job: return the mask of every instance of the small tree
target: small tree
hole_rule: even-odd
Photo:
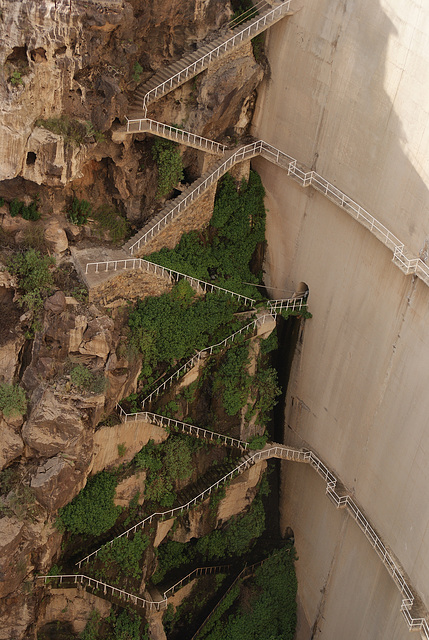
[[[27,409],[27,403],[25,391],[19,385],[7,384],[0,384],[0,409],[6,417],[12,417],[25,414]]]

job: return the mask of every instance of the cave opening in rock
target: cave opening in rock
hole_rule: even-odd
[[[28,62],[27,55],[27,47],[25,46],[23,47],[14,47],[11,54],[7,57],[5,62],[16,63],[23,62],[27,63]]]
[[[30,152],[27,153],[26,162],[27,165],[34,165],[36,161],[37,156],[35,152],[30,151]]]

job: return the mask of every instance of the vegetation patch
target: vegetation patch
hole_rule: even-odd
[[[25,203],[15,198],[10,202],[9,207],[9,212],[11,217],[15,217],[19,215],[26,220],[33,221],[38,221],[41,217],[41,212],[39,211],[40,201],[38,196],[35,196],[32,201],[29,205],[25,205]]]
[[[35,126],[43,128],[63,137],[66,144],[70,144],[74,146],[80,146],[85,143],[92,142],[94,138],[98,142],[104,139],[103,134],[95,129],[90,121],[82,122],[75,119],[71,119],[65,115],[62,116],[36,120]]]
[[[261,274],[255,275],[251,269],[251,262],[258,245],[265,242],[265,225],[264,190],[259,175],[252,170],[248,182],[243,180],[238,190],[233,178],[228,174],[219,181],[212,217],[209,228],[200,233],[194,231],[183,235],[175,249],[163,249],[150,255],[149,260],[206,281],[214,281],[218,285],[247,296],[260,299],[261,295],[252,284],[260,284]]]
[[[70,380],[75,387],[81,391],[87,391],[95,393],[101,393],[106,389],[107,381],[103,374],[101,372],[97,373],[92,372],[89,368],[83,365],[77,364],[70,369]]]
[[[51,293],[53,284],[53,276],[50,268],[55,262],[54,258],[47,256],[42,256],[40,252],[34,249],[30,249],[25,252],[18,254],[11,258],[7,265],[10,272],[18,277],[18,283],[20,288],[24,292],[19,302],[21,306],[27,306],[30,311],[36,312],[40,310],[43,305],[44,299]]]
[[[97,536],[107,531],[113,526],[121,511],[121,507],[115,506],[114,502],[115,490],[117,483],[117,478],[115,474],[102,471],[89,479],[86,485],[78,495],[67,505],[60,509],[58,523],[60,527],[74,534],[84,534]]]
[[[141,579],[142,573],[142,568],[141,564],[144,553],[149,544],[149,538],[139,530],[135,535],[132,540],[125,536],[114,539],[113,543],[106,545],[100,550],[96,559],[97,565],[101,562],[104,568],[96,571],[96,577],[101,580],[106,580],[111,583],[124,585],[131,579]]]
[[[156,138],[152,148],[152,155],[157,165],[158,171],[158,181],[157,198],[161,198],[167,196],[172,190],[184,177],[182,159],[178,145],[171,141],[160,138]]]
[[[276,552],[256,570],[252,582],[246,581],[246,589],[236,583],[211,618],[197,636],[198,640],[258,640],[263,637],[272,640],[293,640],[296,627],[296,604],[297,582],[294,567],[295,554],[292,548],[283,548],[280,552]]]
[[[145,498],[167,508],[172,506],[176,497],[174,486],[175,480],[189,479],[193,469],[192,456],[194,446],[189,437],[177,436],[170,436],[167,441],[156,446],[152,440],[135,456],[134,461],[137,467],[146,470],[147,474],[145,486]]]
[[[18,385],[2,383],[4,384],[0,384],[0,409],[5,417],[12,417],[25,414],[27,409],[27,401],[24,389]]]
[[[130,340],[131,348],[143,355],[143,368],[142,375],[150,384],[153,369],[157,363],[162,362],[171,365],[192,354],[195,349],[200,350],[219,336],[225,337],[225,326],[232,322],[234,313],[238,308],[238,303],[230,297],[209,293],[203,298],[197,296],[187,281],[181,280],[170,293],[141,300],[129,314]]]

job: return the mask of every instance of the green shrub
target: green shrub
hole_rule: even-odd
[[[264,448],[267,442],[268,438],[269,437],[265,434],[261,435],[256,435],[251,438],[248,441],[250,450],[258,450]]]
[[[114,524],[122,509],[114,505],[115,490],[117,482],[116,475],[103,471],[89,479],[86,485],[73,501],[59,510],[59,524],[67,530],[75,534],[85,534],[98,536],[109,530]]]
[[[232,416],[236,415],[247,402],[252,379],[248,373],[249,356],[248,353],[248,344],[232,344],[228,349],[217,371],[213,386],[214,392],[219,391],[224,409],[228,415]]]
[[[229,613],[233,604],[237,601],[240,590],[239,584],[235,585],[198,635],[198,640],[222,640],[226,638],[230,640],[247,640],[251,638],[268,638],[272,640],[293,640],[296,627],[296,605],[297,583],[294,567],[294,554],[292,549],[284,548],[280,552],[276,552],[261,566],[256,569],[254,578],[246,581],[246,596],[233,613]]]
[[[141,65],[136,61],[133,66],[132,73],[132,77],[134,81],[134,82],[139,83],[143,69]]]
[[[8,268],[10,272],[18,277],[19,286],[24,292],[20,302],[21,306],[25,304],[32,311],[37,311],[42,307],[44,298],[50,294],[53,283],[53,277],[49,267],[55,263],[54,257],[46,256],[42,256],[38,250],[30,249],[24,253],[14,256],[8,263]]]
[[[12,85],[14,86],[18,86],[23,84],[22,75],[19,71],[15,70],[12,74],[9,80]]]
[[[9,212],[12,217],[16,217],[17,215],[21,215],[25,219],[31,221],[36,221],[41,218],[41,214],[39,210],[39,199],[36,195],[28,206],[23,202],[15,198],[11,201],[9,205]]]
[[[144,552],[149,544],[149,538],[139,530],[131,540],[124,536],[114,539],[113,543],[102,548],[98,555],[98,560],[108,567],[111,572],[112,566],[116,573],[120,573],[124,578],[131,577],[137,579],[141,578],[142,570],[141,563]]]
[[[81,122],[75,119],[71,119],[65,115],[54,117],[47,119],[39,119],[35,121],[35,126],[43,128],[63,137],[66,143],[75,146],[80,146],[86,142],[90,142],[90,138],[99,136],[103,137],[103,135],[95,130],[91,122]]]
[[[145,492],[146,499],[154,501],[164,507],[171,507],[175,499],[174,486],[174,481],[178,479],[186,479],[192,474],[192,445],[187,437],[171,436],[166,442],[155,445],[153,439],[135,456],[134,460],[138,468],[146,469],[147,473]]]
[[[88,218],[91,214],[92,210],[92,207],[90,203],[84,200],[79,200],[78,198],[74,198],[70,206],[67,211],[68,218],[73,224],[81,226],[87,223]]]
[[[101,206],[93,212],[92,216],[102,230],[108,230],[111,240],[116,243],[122,243],[129,231],[129,222],[113,207],[107,204]]]
[[[94,373],[85,366],[79,364],[72,367],[70,371],[70,378],[73,385],[81,391],[87,391],[95,393],[102,393],[106,387],[107,381],[102,373]]]
[[[25,414],[27,409],[27,403],[25,391],[19,385],[7,384],[0,384],[0,409],[6,417],[12,417]]]
[[[177,144],[161,138],[157,138],[154,143],[152,149],[152,155],[156,162],[158,170],[158,182],[157,197],[161,198],[169,194],[176,185],[184,178],[182,158]]]
[[[130,343],[133,349],[143,354],[143,362],[153,367],[158,362],[174,363],[188,356],[196,349],[201,349],[210,344],[209,337],[213,342],[218,328],[222,328],[222,337],[228,334],[227,324],[233,320],[233,315],[239,304],[231,298],[208,293],[204,299],[198,298],[186,280],[182,280],[173,289],[171,293],[149,298],[139,301],[130,313],[129,321],[130,333]]]
[[[263,243],[265,238],[265,223],[264,190],[258,174],[251,170],[248,184],[243,181],[238,191],[233,178],[228,174],[219,181],[212,218],[208,230],[198,233],[194,231],[182,235],[180,242],[174,249],[163,249],[150,255],[149,260],[206,281],[212,281],[221,286],[256,299],[262,297],[251,283],[259,283],[259,278],[251,272],[251,262],[259,243]]]

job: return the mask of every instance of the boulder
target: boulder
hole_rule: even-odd
[[[63,291],[56,291],[54,294],[46,299],[44,305],[45,310],[57,314],[61,313],[65,310],[66,304],[66,300],[65,295]]]
[[[74,321],[74,328],[70,329],[69,334],[69,352],[77,352],[82,341],[85,331],[87,327],[87,319],[85,315],[76,315]]]
[[[51,513],[55,512],[61,507],[69,503],[70,501],[84,485],[85,479],[81,472],[75,469],[74,463],[60,456],[56,456],[48,460],[43,464],[39,466],[36,472],[32,477],[30,485],[39,503],[43,506]]]
[[[36,393],[33,399],[34,407],[27,421],[22,430],[22,436],[25,443],[43,456],[51,457],[60,452],[65,452],[71,455],[77,455],[85,438],[85,428],[80,415],[75,407],[66,402],[61,402],[50,389]]]
[[[55,220],[50,221],[44,232],[45,239],[51,247],[55,254],[60,254],[68,249],[68,243],[67,236],[59,221],[54,219]]]
[[[86,330],[83,336],[83,340],[79,350],[80,354],[96,356],[105,361],[110,352],[112,341],[112,333],[114,326],[114,321],[107,317],[104,316],[98,317],[89,322]]]
[[[14,517],[5,517],[0,519],[0,574],[1,578],[0,585],[0,599],[16,590],[22,579],[22,574],[26,567],[25,557],[23,557],[22,548],[24,541],[25,526],[23,522]]]
[[[2,445],[0,449],[0,469],[2,469],[24,451],[24,442],[20,436],[13,427],[9,426],[5,421],[0,418],[0,440]]]

